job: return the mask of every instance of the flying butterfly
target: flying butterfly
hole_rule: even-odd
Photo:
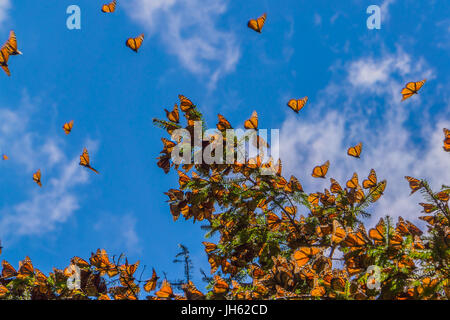
[[[363,188],[366,189],[372,188],[376,186],[377,184],[377,178],[376,173],[374,169],[371,169],[370,173],[367,179],[363,181]]]
[[[22,54],[23,53],[18,50],[16,36],[13,30],[11,30],[9,36],[9,38],[0,50],[0,65],[9,77],[11,74],[8,65],[9,56]]]
[[[93,171],[98,174],[99,172],[90,165],[90,160],[88,152],[86,148],[85,147],[81,156],[80,154],[80,161],[79,165],[83,166]]]
[[[356,158],[360,158],[360,157],[362,150],[362,141],[355,146],[349,148],[347,152],[348,155]]]
[[[249,20],[247,26],[251,29],[259,33],[261,33],[262,28],[264,25],[267,15],[265,12],[263,15],[256,19],[253,19]]]
[[[244,127],[247,129],[253,129],[257,130],[258,126],[258,116],[256,111],[253,111],[253,112],[250,118],[244,122]]]
[[[9,160],[9,157],[5,154],[2,155],[2,160]]]
[[[326,173],[327,174],[329,167],[330,163],[328,160],[322,165],[314,167],[312,173],[312,177],[319,178],[325,178]]]
[[[217,129],[221,131],[227,130],[232,128],[230,123],[229,122],[225,117],[220,114],[218,114],[219,123],[218,121],[217,125]]]
[[[105,13],[113,13],[115,11],[116,7],[116,2],[118,1],[114,0],[108,4],[104,4],[102,7],[101,11]]]
[[[134,38],[128,38],[126,41],[126,46],[137,53],[143,42],[144,38],[144,34],[140,34],[138,37]]]
[[[407,83],[405,87],[402,89],[401,93],[403,97],[402,100],[403,101],[409,98],[415,94],[418,94],[418,92],[426,82],[426,79],[424,79],[424,80],[416,82],[411,82]]]
[[[289,100],[287,104],[293,111],[297,113],[304,107],[308,100],[308,98],[306,95],[304,98],[298,99],[293,99]]]
[[[42,187],[41,178],[41,173],[40,169],[35,173],[33,175],[33,181],[37,183],[40,187]]]
[[[443,148],[445,150],[443,151],[450,152],[450,130],[445,128],[443,130],[445,138],[444,139],[444,144]]]
[[[409,186],[412,191],[411,190],[411,194],[412,194],[419,190],[423,187],[423,185],[421,181],[415,178],[413,178],[409,176],[405,176],[405,179],[409,182]]]
[[[73,127],[74,121],[75,120],[71,120],[70,122],[64,124],[62,128],[67,136],[71,131]]]

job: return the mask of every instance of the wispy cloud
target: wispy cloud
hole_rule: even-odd
[[[136,229],[136,225],[137,221],[133,214],[128,214],[120,215],[104,214],[97,222],[94,226],[95,231],[100,234],[100,238],[105,241],[104,246],[109,246],[111,251],[118,250],[122,250],[126,249],[126,254],[139,254],[143,251],[140,245],[139,238]]]
[[[9,239],[32,235],[41,235],[53,230],[57,225],[66,221],[80,206],[78,197],[74,189],[88,182],[88,173],[80,169],[78,156],[67,157],[63,151],[64,141],[56,137],[39,133],[35,131],[30,123],[36,108],[31,100],[25,95],[19,107],[15,110],[0,107],[0,149],[10,157],[8,164],[13,172],[23,179],[29,181],[29,186],[22,191],[27,198],[17,203],[3,203],[0,209],[0,237]],[[43,187],[39,188],[32,180],[32,175],[37,169],[41,169]]]
[[[222,0],[212,0],[208,1],[196,0],[134,0],[126,5],[128,14],[136,21],[145,27],[149,36],[153,36],[160,39],[169,53],[176,56],[184,68],[197,75],[208,77],[210,87],[214,87],[219,79],[229,72],[233,71],[240,57],[240,51],[236,36],[231,32],[220,28],[217,23],[227,10],[226,1]]]
[[[4,22],[8,17],[8,10],[10,9],[11,5],[10,0],[0,0],[0,27],[1,29]]]
[[[361,180],[367,176],[371,168],[375,169],[379,179],[387,179],[388,183],[385,195],[374,208],[373,220],[388,214],[395,217],[401,215],[416,221],[421,209],[416,205],[420,200],[420,194],[409,198],[409,187],[403,176],[408,175],[428,179],[435,188],[450,181],[450,163],[448,155],[442,149],[442,128],[450,125],[450,120],[430,120],[429,108],[443,101],[423,100],[419,94],[404,102],[400,102],[401,98],[400,91],[405,82],[420,80],[424,78],[433,79],[434,71],[422,58],[412,64],[411,57],[399,48],[396,53],[385,53],[377,58],[369,56],[348,63],[334,70],[338,76],[319,95],[319,99],[310,103],[305,107],[315,111],[312,116],[290,117],[284,122],[281,132],[281,157],[284,161],[284,169],[302,179],[307,191],[312,192],[329,186],[329,182],[311,178],[310,173],[314,166],[330,160],[331,164],[328,176],[336,178],[344,184],[356,170]],[[364,143],[362,159],[354,159],[346,155],[347,148],[361,141]],[[415,110],[419,104],[423,114],[421,118],[414,117],[415,124],[410,123],[410,115]],[[422,91],[431,89],[427,83]],[[423,141],[420,145],[412,141]],[[450,119],[443,116],[438,119]]]

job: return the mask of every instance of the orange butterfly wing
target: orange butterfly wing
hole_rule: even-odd
[[[307,96],[301,99],[293,99],[289,100],[287,104],[293,111],[297,113],[304,107],[308,100],[308,98]]]
[[[40,187],[42,187],[41,178],[41,173],[40,169],[35,173],[33,175],[33,181],[37,183]]]
[[[135,38],[128,38],[126,41],[126,46],[137,53],[143,42],[144,38],[144,34],[142,34]]]
[[[368,189],[376,186],[377,184],[377,178],[376,173],[374,169],[371,169],[370,174],[369,173],[368,179],[363,181],[363,187],[364,189]]]
[[[424,80],[416,82],[411,82],[407,83],[405,87],[402,89],[401,93],[403,97],[402,100],[403,101],[418,93],[418,92],[426,82],[426,79],[424,79]]]
[[[354,157],[359,158],[361,154],[362,150],[362,144],[361,142],[356,145],[357,146],[351,147],[349,148],[347,152],[348,155]]]
[[[63,129],[66,135],[68,135],[71,131],[73,127],[74,122],[72,119],[70,122],[66,123],[63,125]]]
[[[262,28],[264,26],[267,15],[265,12],[263,15],[256,19],[253,19],[249,20],[247,26],[251,29],[261,34]]]
[[[247,129],[253,129],[257,130],[258,126],[258,116],[256,111],[253,111],[252,115],[251,115],[250,119],[249,119],[244,122],[244,127]]]
[[[313,169],[312,173],[312,177],[319,178],[325,178],[325,174],[326,175],[329,168],[330,162],[327,160],[323,165],[317,166]]]
[[[115,11],[116,5],[116,0],[113,0],[112,2],[108,4],[104,4],[102,7],[102,12],[107,13],[113,13]]]

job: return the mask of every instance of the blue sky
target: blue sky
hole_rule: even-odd
[[[139,259],[149,275],[153,266],[161,275],[164,270],[170,279],[181,277],[182,266],[171,263],[181,242],[190,248],[195,266],[194,277],[200,286],[199,267],[209,271],[202,244],[204,232],[190,222],[173,222],[163,192],[177,185],[177,174],[166,175],[155,165],[164,132],[152,125],[151,118],[164,116],[163,108],[171,108],[180,93],[192,99],[204,113],[210,127],[215,126],[217,112],[224,115],[237,127],[257,109],[261,128],[281,129],[281,154],[286,175],[296,174],[308,192],[318,191],[326,185],[309,177],[312,167],[327,160],[331,162],[330,175],[344,182],[356,170],[362,178],[374,167],[380,179],[388,179],[386,195],[373,210],[372,225],[382,215],[403,216],[418,222],[420,196],[410,197],[404,174],[427,178],[435,188],[450,181],[450,156],[442,151],[442,127],[450,127],[450,64],[450,7],[442,1],[385,0],[381,1],[283,1],[283,5],[275,1],[177,0],[118,0],[117,12],[108,15],[99,12],[104,1],[62,1],[0,0],[0,42],[6,41],[10,28],[15,30],[22,55],[10,59],[11,78],[0,73],[0,153],[7,153],[11,160],[0,162],[0,238],[4,247],[2,258],[15,264],[27,255],[46,273],[53,267],[66,267],[74,254],[86,258],[99,247],[115,254],[125,253],[131,262]],[[405,82],[429,79],[420,94],[402,103],[399,93]],[[381,6],[382,30],[368,30],[366,8],[373,4]],[[68,30],[66,9],[71,3],[81,7],[81,30]],[[102,173],[98,176],[77,165],[84,146],[88,148],[93,166]],[[261,35],[246,28],[247,21],[267,11],[267,19]],[[145,39],[138,55],[124,46],[125,39],[144,32]],[[287,100],[308,95],[308,105],[297,116],[286,105]],[[348,147],[360,141],[364,143],[362,159],[351,159],[345,154]],[[42,171],[42,190],[33,183],[31,176],[39,167]],[[66,137],[60,127],[72,118],[75,124],[71,134]]]

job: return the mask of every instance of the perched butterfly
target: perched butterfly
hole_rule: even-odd
[[[220,114],[218,114],[219,123],[218,121],[217,125],[217,129],[221,131],[227,130],[232,128],[230,123],[229,122],[225,117]]]
[[[363,181],[363,187],[364,189],[368,189],[376,186],[377,184],[377,178],[376,173],[374,169],[371,169],[370,173],[367,179]]]
[[[40,187],[42,187],[41,178],[41,173],[40,169],[35,173],[33,175],[33,181],[37,183]]]
[[[381,218],[375,228],[369,230],[369,237],[373,240],[376,245],[382,245],[388,240],[389,245],[395,248],[400,248],[403,240],[401,236],[396,232],[391,236],[388,234],[386,228],[384,220]],[[387,237],[388,235],[388,239],[386,239]]]
[[[347,152],[348,155],[353,157],[360,158],[360,157],[362,150],[362,141],[355,146],[349,148]]]
[[[312,173],[312,177],[319,178],[325,178],[325,176],[327,173],[330,164],[331,163],[327,160],[323,165],[317,166],[313,169]]]
[[[198,290],[192,282],[192,281],[189,280],[188,283],[186,283],[182,285],[182,289],[185,293],[186,299],[191,300],[202,300],[205,298],[203,293]]]
[[[450,130],[445,128],[443,130],[445,138],[444,139],[444,144],[443,148],[446,152],[450,152]]]
[[[194,105],[191,100],[186,97],[183,95],[179,94],[178,97],[180,101],[180,106],[182,111],[185,112],[186,112],[194,108]]]
[[[298,267],[301,267],[308,263],[310,259],[322,251],[320,248],[314,247],[301,247],[301,248],[295,251],[293,255],[293,259],[294,259]]]
[[[247,129],[253,129],[257,130],[258,126],[258,116],[256,111],[253,111],[252,115],[251,115],[250,119],[249,119],[244,122],[244,127]]]
[[[71,131],[73,127],[74,121],[72,120],[69,122],[64,124],[62,128],[67,136]]]
[[[162,284],[160,290],[155,293],[158,298],[170,298],[174,297],[174,296],[171,285],[170,284],[166,279],[164,279]]]
[[[405,176],[405,178],[409,183],[410,189],[412,190],[411,193],[412,194],[414,193],[423,187],[422,182],[420,180],[407,176]]]
[[[2,262],[2,277],[3,279],[7,279],[13,277],[17,276],[17,272],[12,265],[8,262],[4,260]]]
[[[263,15],[256,19],[253,19],[249,20],[247,26],[251,29],[259,33],[261,33],[262,28],[264,25],[267,15],[265,12]]]
[[[383,180],[376,186],[370,189],[372,198],[372,201],[377,201],[383,194],[385,190],[387,184],[386,180]]]
[[[213,292],[216,294],[221,294],[225,293],[229,290],[229,286],[227,282],[219,276],[217,275],[216,274],[214,278],[215,282],[213,289]]]
[[[344,190],[342,188],[340,185],[335,179],[331,178],[330,177],[331,187],[330,185],[330,190],[331,192],[336,194]]]
[[[5,154],[2,155],[2,160],[9,160],[9,157]]]
[[[167,118],[172,122],[177,123],[179,123],[179,115],[178,106],[179,105],[175,104],[173,109],[174,110],[170,112],[166,109],[163,110],[167,113],[166,114]]]
[[[440,192],[435,195],[439,200],[444,202],[448,202],[450,198],[450,193],[445,191],[442,191]]]
[[[112,2],[108,4],[104,4],[102,7],[102,12],[109,13],[111,13],[115,11],[116,5],[116,0],[113,0]]]
[[[341,242],[346,238],[347,234],[347,233],[340,223],[336,220],[333,220],[333,229],[331,237],[331,242],[337,244]]]
[[[147,281],[144,286],[144,290],[148,292],[152,291],[156,289],[157,279],[158,281],[159,277],[158,278],[155,271],[153,268],[152,277],[148,280]]]
[[[128,47],[137,53],[139,48],[140,48],[144,39],[144,34],[140,34],[138,37],[134,38],[128,38],[126,41],[126,46]]]
[[[300,99],[292,99],[288,101],[287,105],[293,110],[297,113],[304,107],[308,100],[308,98],[306,95],[304,98]]]
[[[409,98],[415,94],[418,94],[418,92],[425,83],[426,81],[426,79],[423,80],[418,82],[410,82],[406,84],[405,88],[402,89],[401,93],[403,96],[402,101],[403,101]]]
[[[350,180],[347,181],[346,186],[351,189],[357,189],[359,187],[358,176],[356,172],[355,172]]]
[[[85,167],[93,171],[98,174],[99,172],[95,169],[90,166],[90,160],[88,152],[86,148],[85,147],[82,154],[80,157],[80,165]]]

